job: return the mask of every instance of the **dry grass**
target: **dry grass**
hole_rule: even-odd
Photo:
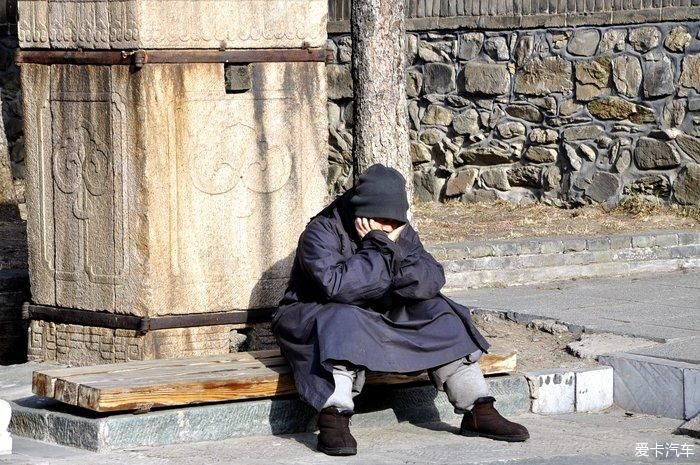
[[[700,223],[700,207],[694,206],[685,206],[683,207],[677,207],[677,211],[676,213],[679,217],[691,219],[695,220],[698,223]]]
[[[631,198],[612,211],[598,206],[589,206],[572,209],[565,209],[539,203],[518,206],[504,201],[470,204],[454,201],[442,204],[435,202],[415,204],[414,213],[423,241],[433,243],[475,240],[510,239],[530,237],[610,234],[641,231],[700,229],[700,207],[667,206],[647,199]]]
[[[651,197],[640,195],[631,195],[624,198],[616,209],[619,213],[626,214],[639,218],[643,218],[659,214],[663,208],[663,204],[661,200],[655,197]]]

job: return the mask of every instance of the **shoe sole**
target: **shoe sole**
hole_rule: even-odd
[[[356,448],[347,447],[337,448],[327,448],[321,445],[317,445],[317,450],[331,456],[343,456],[356,455],[357,453]]]
[[[530,438],[529,434],[517,436],[511,436],[497,435],[485,433],[480,433],[467,431],[458,433],[463,436],[470,437],[483,437],[492,439],[497,440],[509,442],[521,442],[525,441]]]

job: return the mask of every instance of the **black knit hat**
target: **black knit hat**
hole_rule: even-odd
[[[387,167],[381,164],[374,164],[366,169],[359,177],[359,181],[355,189],[355,194],[349,200],[354,209],[355,216],[360,217],[393,219],[404,223],[408,221],[407,216],[408,204],[405,178],[395,169]]]

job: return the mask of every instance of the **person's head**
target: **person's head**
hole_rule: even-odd
[[[396,170],[380,164],[374,164],[366,169],[359,177],[359,181],[355,188],[355,193],[349,200],[354,210],[354,216],[369,218],[381,224],[384,231],[389,232],[408,221],[407,212],[409,207],[406,190],[406,182],[403,176]]]

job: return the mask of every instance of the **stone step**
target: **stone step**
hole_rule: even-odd
[[[13,412],[9,430],[15,435],[48,442],[96,451],[118,450],[137,447],[220,440],[228,438],[255,435],[275,435],[311,431],[315,429],[315,411],[295,397],[285,397],[155,410],[147,413],[106,415],[64,405],[54,400],[35,396],[14,399],[11,403]],[[496,406],[505,417],[530,411],[547,414],[598,411],[612,406],[612,368],[600,367],[591,370],[568,371],[564,373],[556,369],[529,373],[487,377],[491,394],[497,399]],[[353,427],[388,426],[402,422],[423,423],[440,421],[455,422],[459,420],[444,392],[437,392],[429,383],[407,386],[367,386],[356,400],[356,414],[352,419]]]
[[[690,363],[665,358],[627,353],[614,353],[616,354],[601,355],[598,359],[600,363],[613,367],[614,377],[614,402],[621,407],[631,411],[678,419],[689,420],[700,414],[700,364]]]
[[[509,241],[472,242],[431,245],[426,248],[444,265],[446,277],[445,291],[483,287],[497,287],[548,282],[567,279],[630,275],[639,273],[664,272],[700,267],[700,231],[669,232],[665,231],[588,237],[575,237],[526,239]]]

